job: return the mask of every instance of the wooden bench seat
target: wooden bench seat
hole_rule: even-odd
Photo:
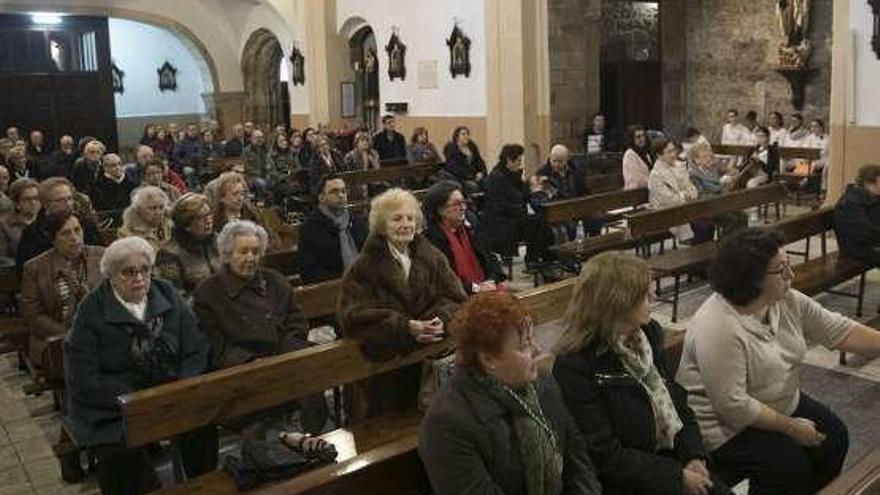
[[[656,243],[662,243],[672,238],[670,232],[662,232],[639,239],[629,237],[627,231],[616,231],[594,237],[588,237],[581,242],[573,241],[549,247],[549,249],[562,259],[569,259],[583,262],[600,253],[611,250],[625,250],[636,249]]]
[[[876,449],[863,457],[855,464],[842,473],[828,485],[817,494],[820,495],[880,495],[880,449]]]
[[[379,182],[394,182],[399,179],[408,178],[420,178],[427,177],[437,172],[443,167],[443,163],[419,163],[419,164],[390,167],[384,167],[377,170],[368,170],[347,172],[340,174],[341,177],[349,187],[355,185]]]

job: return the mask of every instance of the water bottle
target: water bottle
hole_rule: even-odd
[[[583,245],[585,237],[585,231],[583,221],[579,220],[577,224],[576,231],[576,236],[575,241],[579,249]]]

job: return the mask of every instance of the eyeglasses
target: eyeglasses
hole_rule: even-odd
[[[445,205],[448,208],[465,208],[469,205],[468,204],[466,200],[457,200],[459,201],[454,201],[450,202]]]
[[[788,274],[793,273],[791,264],[788,259],[781,264],[779,269],[775,270],[768,270],[766,273],[769,275],[777,275]]]
[[[135,279],[139,275],[144,277],[142,278],[149,278],[151,275],[153,267],[149,265],[138,267],[128,267],[124,268],[119,272],[122,277],[127,280],[131,280]]]

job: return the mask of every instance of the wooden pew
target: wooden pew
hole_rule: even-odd
[[[667,231],[671,227],[686,224],[696,219],[713,217],[720,214],[733,212],[783,200],[787,193],[785,187],[777,182],[756,188],[738,191],[716,197],[702,199],[676,206],[642,212],[629,216],[630,237],[637,239]],[[674,282],[672,299],[668,301],[673,304],[672,321],[677,322],[681,276],[708,265],[714,258],[717,247],[713,241],[692,247],[675,250],[649,258],[648,262],[655,277],[674,277]]]
[[[285,250],[266,253],[263,259],[263,266],[275,270],[288,277],[298,275],[300,271],[298,252],[298,247],[295,243],[293,246]]]
[[[880,495],[880,449],[876,449],[863,457],[855,464],[842,473],[828,485],[817,494],[820,495]]]
[[[317,384],[311,382],[330,379],[330,369],[337,383],[349,380],[352,367],[377,367],[376,363],[365,363],[360,352],[350,353],[355,343],[343,340],[331,353],[348,353],[348,359],[322,357],[309,349],[269,359],[259,367],[260,361],[180,382],[200,382],[201,389],[215,389],[222,394],[244,396],[236,403],[222,397],[211,399],[173,390],[175,383],[131,394],[123,402],[126,417],[134,401],[139,401],[144,408],[135,420],[126,423],[126,429],[138,429],[127,437],[130,446],[141,445],[169,435],[201,426],[198,422],[183,426],[180,417],[207,408],[212,410],[203,412],[210,422],[219,415],[230,415],[229,410],[242,411],[252,409],[253,391],[265,389],[279,400],[287,401],[328,385],[328,381]],[[247,493],[260,495],[325,494],[386,494],[392,485],[395,493],[429,494],[430,489],[417,453],[417,417],[408,416],[379,419],[325,435],[325,439],[341,445],[339,463],[325,466],[292,479],[266,485]],[[571,279],[518,293],[517,297],[530,307],[538,324],[559,318],[568,304],[575,281]],[[180,495],[197,493],[226,494],[237,493],[232,481],[224,471],[215,471],[199,478],[161,490],[161,495]],[[285,376],[287,381],[296,381],[292,387],[289,383],[266,383],[266,375],[269,367],[276,367],[272,376]],[[674,356],[679,353],[683,335],[679,333],[670,337],[667,344]],[[163,391],[172,393],[180,406],[171,417],[167,412],[174,402],[169,396],[160,400]],[[173,418],[171,428],[155,424]],[[424,348],[416,357],[419,361],[428,354]],[[294,371],[298,365],[300,371],[315,371],[304,376]],[[249,374],[250,381],[241,381],[242,373]],[[431,347],[445,347],[450,343],[444,342]],[[196,394],[199,388],[185,387]],[[203,404],[199,408],[190,407],[196,402]],[[402,358],[395,363],[390,366],[402,365]],[[317,366],[318,357],[325,362]],[[141,428],[149,429],[148,433],[141,432]],[[354,448],[346,447],[354,442]]]
[[[622,173],[616,172],[615,173],[596,175],[586,175],[583,180],[585,189],[592,194],[596,194],[613,191],[617,191],[623,188],[624,182]]]
[[[815,148],[779,147],[780,159],[795,159],[818,160],[820,157],[820,150]],[[754,149],[754,146],[730,145],[712,144],[712,148],[715,153],[721,155],[725,155],[744,156]]]
[[[550,202],[546,203],[543,208],[544,219],[550,224],[564,221],[575,220],[588,216],[603,214],[609,211],[634,207],[648,202],[648,190],[644,188],[637,189],[606,192],[582,197]]]
[[[340,174],[340,176],[349,187],[355,185],[379,182],[393,182],[399,179],[410,177],[419,178],[427,177],[435,173],[441,169],[444,164],[438,163],[420,163],[420,164],[389,167],[384,167],[377,170],[353,171]]]

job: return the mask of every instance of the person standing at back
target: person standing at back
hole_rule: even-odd
[[[396,131],[396,123],[393,115],[385,115],[382,119],[383,130],[373,136],[373,148],[378,152],[380,160],[386,160],[405,159],[407,158],[405,137],[400,133]]]

